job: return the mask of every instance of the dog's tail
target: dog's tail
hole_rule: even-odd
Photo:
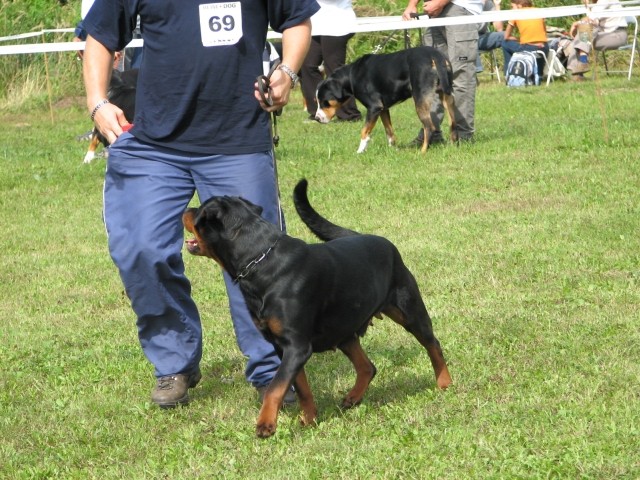
[[[339,238],[349,236],[358,235],[359,233],[339,226],[334,224],[323,217],[312,207],[308,199],[307,192],[308,183],[306,179],[301,179],[295,187],[293,197],[296,210],[301,219],[310,230],[315,235],[320,239],[324,241],[328,241]]]
[[[438,76],[440,87],[443,93],[447,95],[452,95],[453,91],[453,77],[452,66],[447,57],[442,54],[438,51],[433,51],[434,58],[434,62]]]

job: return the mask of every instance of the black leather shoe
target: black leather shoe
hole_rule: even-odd
[[[151,400],[162,408],[173,408],[181,404],[188,404],[189,400],[188,393],[188,389],[195,387],[202,377],[200,369],[191,374],[177,374],[158,377],[156,386],[153,391],[151,396]]]

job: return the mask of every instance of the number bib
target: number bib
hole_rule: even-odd
[[[232,45],[237,43],[243,36],[242,27],[242,20],[241,3],[237,1],[233,2],[202,4],[199,7],[200,25],[202,42],[204,47],[215,46]]]

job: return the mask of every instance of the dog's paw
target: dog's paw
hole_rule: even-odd
[[[276,423],[267,422],[269,423],[258,423],[256,427],[256,435],[260,438],[267,438],[271,436],[275,433],[276,429]]]
[[[316,426],[317,424],[317,412],[315,411],[309,412],[305,412],[303,411],[299,418],[301,425],[305,426]]]
[[[352,408],[356,406],[361,403],[361,398],[359,399],[354,397],[350,395],[347,395],[343,400],[341,404],[341,408],[345,410],[348,409]]]
[[[84,158],[83,163],[88,164],[92,162],[94,160],[95,156],[95,152],[87,152]]]

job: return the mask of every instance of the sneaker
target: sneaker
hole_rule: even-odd
[[[285,395],[283,402],[283,407],[293,406],[296,402],[296,395],[292,386]],[[255,387],[258,393],[260,403],[262,403],[264,398],[268,385],[264,385],[259,387]]]
[[[191,374],[177,374],[158,377],[156,386],[152,393],[151,400],[162,408],[173,408],[180,404],[186,404],[189,402],[188,389],[196,386],[202,377],[200,369]]]

